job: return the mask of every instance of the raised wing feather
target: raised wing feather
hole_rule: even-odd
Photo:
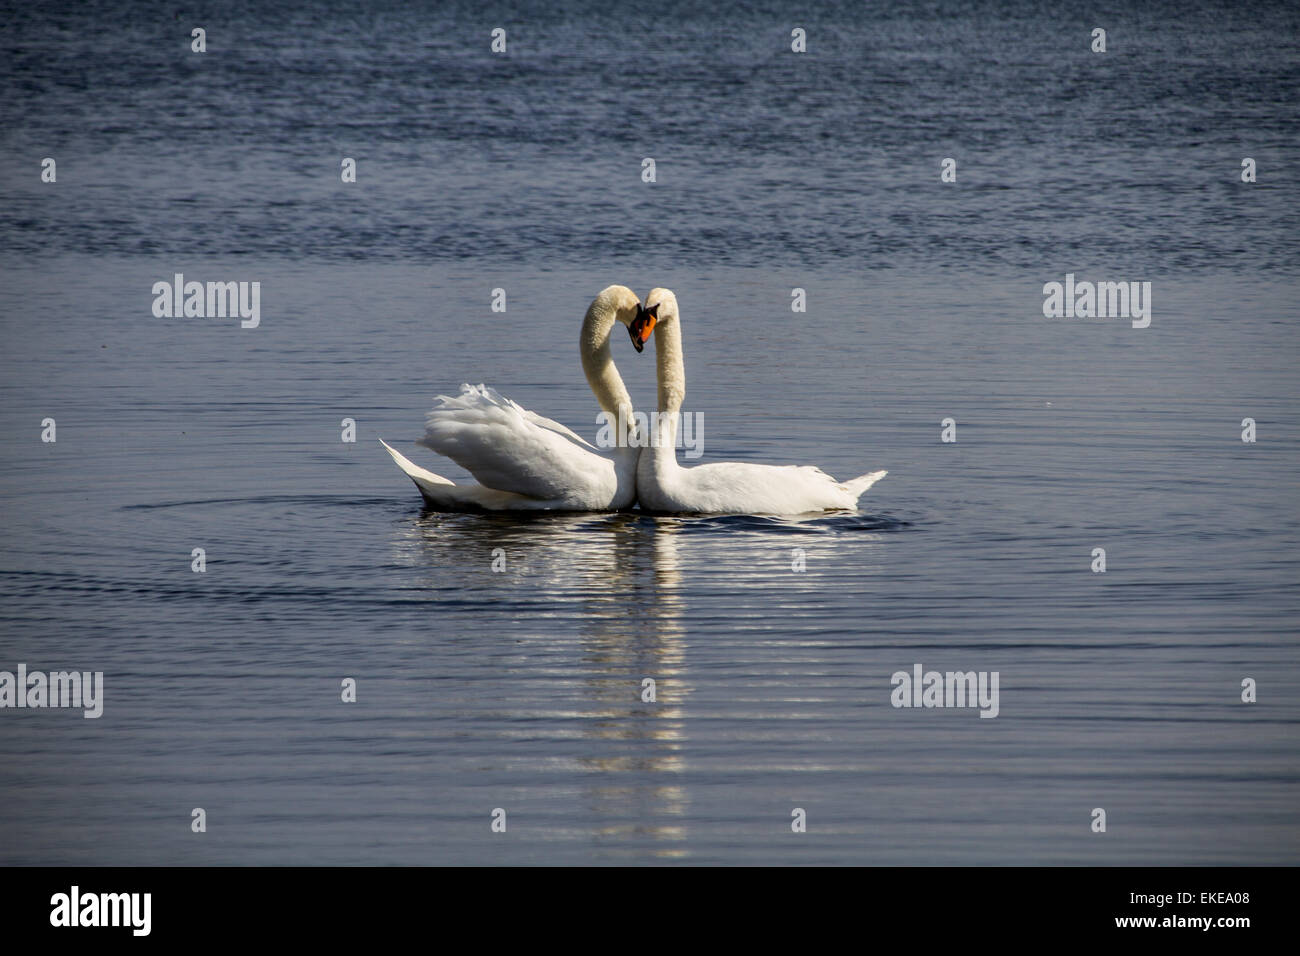
[[[612,495],[617,484],[613,461],[563,425],[529,411],[484,385],[462,385],[459,396],[439,396],[426,419],[425,435],[418,443],[458,463],[486,487],[542,499],[595,499]]]

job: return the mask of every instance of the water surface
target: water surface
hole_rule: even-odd
[[[52,710],[0,711],[0,860],[8,864],[562,863],[1203,864],[1295,863],[1297,844],[1297,398],[1297,16],[1208,4],[1155,5],[1143,14],[1025,5],[790,11],[771,3],[724,15],[464,5],[326,12],[277,4],[238,4],[206,26],[210,52],[190,54],[188,12],[108,2],[72,11],[5,10],[0,103],[0,443],[0,668],[103,670],[104,717]],[[690,410],[703,415],[705,461],[815,462],[839,478],[888,467],[857,513],[807,517],[466,516],[429,513],[376,439],[458,481],[465,473],[412,444],[433,396],[480,380],[591,437],[597,410],[577,367],[577,327],[588,300],[609,282],[674,288],[682,307]],[[1153,322],[1044,319],[1042,285],[1065,277],[1153,282]],[[889,675],[914,666],[1000,672],[1000,712],[894,709]],[[153,318],[151,286],[179,272],[198,280],[260,280],[262,322]],[[614,353],[638,403],[654,400],[653,359],[616,340]],[[509,56],[486,52],[496,25],[509,28]],[[791,27],[809,30],[809,54],[788,53]],[[1087,50],[1097,24],[1110,28],[1105,57]],[[358,183],[339,182],[340,157],[358,158]],[[958,183],[939,183],[939,160],[958,158]],[[58,157],[57,184],[38,180],[45,155]],[[1241,157],[1257,159],[1259,182],[1240,182]],[[1239,701],[1244,677],[1259,681],[1258,704]],[[1107,809],[1108,833],[1090,833],[1092,808]],[[190,833],[192,808],[207,810],[208,833]],[[640,181],[643,157],[657,158],[658,182]],[[790,832],[794,807],[807,810],[808,833]],[[507,289],[507,313],[489,310],[492,289]],[[807,290],[807,313],[790,312],[794,287]],[[44,417],[57,420],[57,443],[39,440]],[[508,811],[507,834],[488,828],[496,807]]]

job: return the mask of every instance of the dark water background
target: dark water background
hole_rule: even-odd
[[[944,5],[632,9],[468,4],[335,10],[249,2],[211,12],[166,4],[11,5],[0,18],[0,516],[0,668],[103,670],[106,712],[0,710],[0,862],[11,863],[1295,863],[1300,840],[1297,346],[1300,15],[1286,5]],[[412,445],[433,395],[478,380],[591,436],[596,409],[576,364],[577,323],[593,293],[611,282],[676,290],[685,326],[690,409],[704,416],[704,459],[817,463],[840,478],[888,467],[857,513],[817,519],[431,515],[374,440],[380,436],[449,478],[464,474]],[[1001,673],[1001,716],[890,707],[890,674],[913,666]],[[1065,276],[1153,283],[1153,324],[1042,318],[1042,285]],[[151,284],[179,272],[194,280],[260,280],[262,321],[153,318]],[[653,401],[653,360],[616,341],[616,356],[638,402]],[[940,159],[957,158],[958,183],[939,183]],[[189,52],[191,27],[206,27],[208,53]],[[508,54],[487,51],[495,26],[507,28]],[[339,182],[341,157],[357,158],[358,182]],[[358,703],[339,702],[341,678],[358,680]],[[1240,703],[1242,678],[1259,681],[1259,703]],[[1107,54],[1089,52],[1092,27],[1107,28]],[[808,54],[788,50],[793,27],[808,30]],[[790,833],[791,808],[807,809],[809,832]],[[1108,833],[1089,832],[1092,808],[1108,810]],[[191,808],[207,810],[208,833],[190,833]],[[39,181],[44,156],[58,160],[57,184]],[[489,832],[494,807],[508,810],[508,833]],[[808,312],[790,312],[791,288],[807,289]],[[1244,156],[1258,161],[1258,183],[1239,181]],[[1107,573],[1090,572],[1092,548],[1107,549]],[[340,442],[342,418],[358,421],[358,442]],[[657,679],[658,702],[640,701],[642,678]],[[955,445],[938,440],[947,416],[959,422]],[[44,417],[57,419],[57,443],[40,442]],[[508,312],[489,311],[495,287],[507,289]],[[1257,420],[1258,442],[1239,440],[1244,417]],[[657,159],[657,183],[640,181],[645,156]],[[207,572],[190,571],[192,548],[207,550]]]

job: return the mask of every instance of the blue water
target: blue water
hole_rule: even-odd
[[[236,3],[212,20],[169,5],[108,3],[0,9],[0,514],[0,669],[103,671],[105,713],[0,708],[0,862],[8,864],[558,863],[1295,864],[1300,843],[1300,723],[1297,297],[1300,275],[1300,16],[1293,9],[1158,3],[1145,9],[1027,4],[738,9],[369,4],[363,11]],[[375,439],[458,481],[465,473],[413,444],[433,396],[480,380],[591,438],[597,410],[576,363],[577,326],[590,297],[609,283],[672,287],[681,303],[691,410],[704,420],[704,461],[814,462],[839,478],[889,468],[855,513],[820,517],[466,516],[429,513]],[[262,320],[154,318],[152,284],[180,272],[190,279],[260,281]],[[1000,711],[892,708],[890,675],[923,668],[1000,673]],[[1043,318],[1043,286],[1065,278],[1152,282],[1152,320]],[[654,401],[654,361],[616,340],[614,354],[638,404]],[[191,27],[207,29],[207,53],[190,52]],[[495,26],[507,29],[507,54],[488,52]],[[808,53],[789,52],[793,27],[807,30]],[[357,183],[340,182],[341,158],[357,159]],[[1089,51],[1093,27],[1107,28],[1107,53]],[[957,159],[957,182],[939,181],[943,158]],[[42,158],[57,159],[57,182],[40,181]],[[1258,182],[1241,182],[1242,158],[1256,159]],[[807,833],[791,833],[792,809],[807,811]],[[1258,682],[1258,702],[1241,702],[1242,679]]]

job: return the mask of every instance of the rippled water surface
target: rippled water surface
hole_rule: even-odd
[[[1155,5],[1141,15],[1028,5],[735,11],[370,6],[355,13],[249,3],[207,21],[209,53],[190,54],[188,13],[168,6],[104,4],[54,11],[6,10],[0,34],[0,322],[0,669],[104,671],[105,713],[0,709],[0,862],[13,863],[1295,863],[1300,836],[1297,446],[1297,18],[1280,9],[1246,19],[1228,5]],[[855,513],[800,517],[476,516],[429,513],[376,439],[459,481],[465,473],[413,444],[433,395],[479,380],[591,437],[597,411],[576,362],[577,327],[589,299],[609,282],[674,288],[681,303],[691,410],[703,416],[704,461],[815,462],[839,478],[889,468]],[[1065,277],[1153,282],[1153,322],[1043,318],[1043,284]],[[261,281],[261,324],[152,316],[153,282],[186,278]],[[1000,713],[891,707],[891,674],[923,668],[1000,673]],[[616,339],[614,353],[638,403],[654,401],[654,360]],[[1098,17],[1110,32],[1105,57],[1087,50]],[[486,52],[496,25],[508,28],[508,56]],[[808,29],[809,54],[788,53],[792,27]],[[358,183],[339,182],[340,157],[358,158]],[[42,157],[58,158],[58,183],[40,183]],[[938,182],[945,156],[958,158],[958,183]],[[1257,159],[1259,182],[1240,182],[1242,157]],[[1258,703],[1241,703],[1242,679],[1258,681]],[[192,808],[207,810],[207,833],[190,832]],[[794,807],[807,810],[808,833],[790,832]],[[645,156],[657,158],[657,183],[640,181]],[[1089,831],[1094,807],[1108,813],[1106,834]],[[507,290],[507,312],[490,311],[492,289]],[[807,313],[791,312],[792,288],[806,290]]]

